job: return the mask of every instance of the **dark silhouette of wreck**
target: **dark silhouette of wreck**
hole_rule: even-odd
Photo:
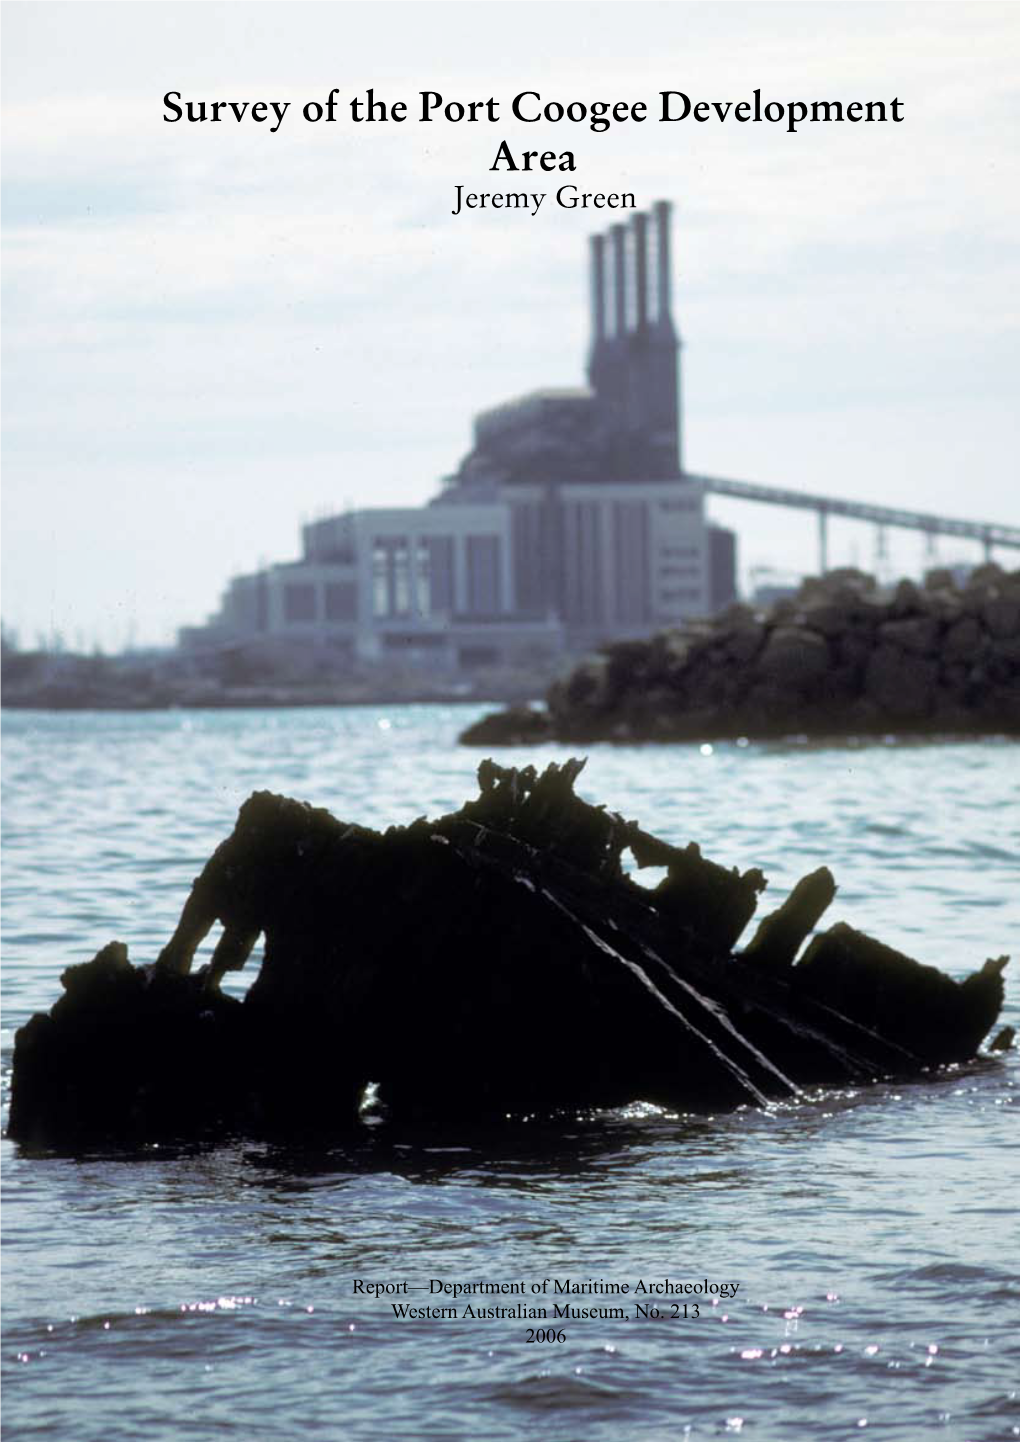
[[[761,872],[728,870],[703,858],[697,846],[673,847],[573,793],[581,762],[517,771],[486,761],[479,768],[481,795],[452,815],[379,833],[337,820],[326,811],[264,792],[253,795],[193,886],[174,935],[152,967],[133,967],[119,942],[63,974],[63,998],[17,1032],[9,1133],[20,1141],[41,1144],[253,1133],[339,1133],[356,1126],[366,1085],[373,1081],[392,1116],[428,1125],[613,1106],[643,1098],[683,1112],[710,1111],[794,1097],[805,1085],[919,1077],[932,1067],[973,1057],[1002,1006],[1002,957],[960,983],[840,924],[799,950],[836,891],[826,868],[807,877],[738,955],[734,950],[766,884]],[[223,971],[243,966],[259,934],[266,938],[262,969],[242,1002],[220,993]],[[634,884],[621,865],[628,848],[639,866],[665,866],[667,876],[653,891]],[[191,972],[196,949],[217,921],[224,927],[208,968]]]

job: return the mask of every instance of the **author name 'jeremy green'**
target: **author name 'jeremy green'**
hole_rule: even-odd
[[[450,213],[458,217],[464,210],[479,209],[523,209],[536,216],[549,192],[475,192],[467,190],[462,184],[455,188],[455,205]],[[576,186],[568,184],[558,188],[555,193],[555,203],[562,208],[635,209],[635,197],[633,192],[580,192]]]

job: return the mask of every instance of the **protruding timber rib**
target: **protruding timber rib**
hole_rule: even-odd
[[[933,967],[925,966],[840,922],[813,940],[792,975],[807,993],[867,1028],[881,1032],[896,1044],[907,1047],[929,1065],[963,1060],[972,1055],[994,1023],[1001,1005],[1001,974],[1008,958],[987,961],[980,971],[957,983]]]
[[[174,935],[155,967],[133,967],[119,942],[61,976],[65,992],[48,1015],[36,1015],[16,1036],[9,1134],[24,1142],[85,1144],[99,1137],[132,1144],[157,1136],[193,1137],[229,1131],[264,1134],[333,1133],[358,1126],[358,1100],[371,1079],[394,1118],[431,1125],[619,1106],[642,1098],[680,1112],[717,1110],[790,1098],[809,1083],[859,1084],[880,1076],[916,1077],[933,1064],[972,1056],[997,1015],[1003,995],[1001,959],[959,983],[842,925],[815,939],[801,963],[774,973],[731,952],[765,883],[760,871],[730,871],[703,858],[696,845],[673,847],[573,793],[582,762],[516,770],[482,762],[479,796],[454,814],[379,833],[340,822],[327,812],[266,792],[253,794],[195,882]],[[797,890],[814,898],[807,911],[787,903],[764,933],[760,949],[783,955],[832,882],[819,873]],[[259,933],[265,940],[261,970],[242,1002],[219,993],[222,971],[242,965]],[[622,870],[627,849],[640,864],[665,864],[669,875],[654,891],[637,886]],[[217,921],[225,928],[210,965],[189,974],[195,942]]]
[[[989,1051],[997,1053],[1004,1053],[1011,1050],[1015,1042],[1016,1032],[1012,1026],[1004,1026],[989,1044]]]
[[[762,920],[752,940],[742,953],[742,960],[776,971],[792,966],[800,948],[834,898],[837,890],[832,874],[827,867],[822,867],[801,879],[781,907]]]

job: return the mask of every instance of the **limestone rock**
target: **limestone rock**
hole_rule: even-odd
[[[936,618],[925,616],[916,616],[885,622],[879,627],[878,635],[881,642],[895,646],[902,650],[921,655],[931,655],[935,650],[940,632],[940,625]]]
[[[865,679],[867,697],[894,719],[914,719],[926,717],[931,710],[938,673],[937,663],[911,654],[904,653],[894,646],[883,644],[874,651],[867,665]]]
[[[824,638],[808,628],[799,626],[779,626],[772,631],[757,664],[756,670],[766,682],[799,690],[808,690],[825,675],[830,663],[829,647]]]

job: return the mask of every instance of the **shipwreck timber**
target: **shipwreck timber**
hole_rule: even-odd
[[[44,1143],[246,1132],[340,1131],[356,1124],[364,1088],[372,1081],[393,1116],[429,1123],[616,1106],[641,1098],[683,1111],[713,1111],[793,1097],[805,1086],[910,1077],[975,1054],[1002,1007],[1004,957],[959,983],[841,924],[806,942],[836,890],[826,868],[804,879],[742,952],[735,950],[767,883],[759,870],[730,871],[702,857],[697,845],[674,847],[573,792],[582,761],[514,771],[485,760],[479,768],[480,795],[454,814],[381,833],[339,821],[326,811],[265,792],[253,794],[194,884],[173,935],[154,964],[137,968],[117,941],[63,975],[64,994],[48,1014],[35,1015],[17,1034],[9,1132],[18,1140]],[[242,1002],[219,991],[224,971],[243,967],[260,935],[265,939],[262,967]],[[667,876],[653,891],[635,884],[622,866],[627,850],[639,866],[664,866]],[[209,965],[193,971],[196,950],[217,923],[223,928]]]

